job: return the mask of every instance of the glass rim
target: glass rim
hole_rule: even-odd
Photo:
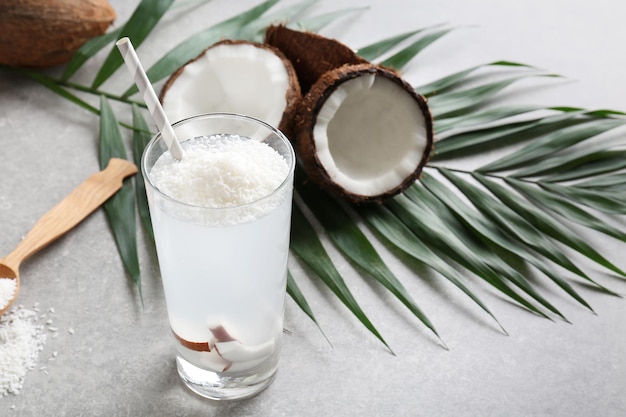
[[[161,131],[154,135],[143,150],[141,158],[141,171],[143,178],[150,186],[155,191],[163,198],[174,203],[190,208],[209,211],[211,210],[220,211],[244,209],[260,203],[267,199],[271,198],[283,189],[290,184],[290,177],[294,174],[296,162],[296,157],[294,149],[289,139],[277,128],[261,120],[254,117],[238,113],[220,112],[212,112],[191,116],[180,120],[172,124],[173,129],[174,127],[198,120],[225,118],[242,120],[256,124],[265,128],[279,137],[281,141],[287,145],[291,161],[285,161],[289,163],[288,171],[280,185],[266,195],[256,200],[244,204],[222,207],[212,207],[190,204],[179,200],[165,193],[154,184],[150,176],[146,166],[148,153],[162,138]]]

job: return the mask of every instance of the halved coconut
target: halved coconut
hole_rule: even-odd
[[[425,99],[393,71],[370,64],[345,65],[325,73],[302,99],[297,114],[296,124],[297,150],[301,161],[310,178],[326,190],[352,203],[380,202],[403,191],[419,177],[433,147],[432,117]]]
[[[284,132],[287,136],[291,136],[291,112],[296,102],[300,97],[300,90],[295,71],[289,60],[277,49],[267,45],[243,41],[233,41],[227,40],[219,42],[205,50],[202,54],[179,69],[167,80],[161,92],[160,99],[167,114],[171,121],[176,121],[202,113],[217,112],[240,113],[260,119]]]

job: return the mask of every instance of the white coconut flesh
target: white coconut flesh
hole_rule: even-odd
[[[217,112],[227,112],[244,114],[260,119],[273,126],[278,126],[287,105],[286,93],[290,87],[289,75],[281,58],[270,50],[250,44],[219,44],[210,48],[202,55],[185,66],[173,82],[168,85],[162,99],[164,108],[170,120],[176,121],[202,113]]]
[[[366,74],[341,83],[326,100],[318,113],[313,131],[313,136],[318,160],[335,183],[351,193],[363,196],[374,196],[383,194],[401,184],[416,171],[421,162],[428,143],[428,134],[425,117],[419,105],[407,91],[396,83],[384,77],[373,74]]]

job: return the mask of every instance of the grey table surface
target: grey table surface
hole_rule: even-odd
[[[144,299],[143,308],[124,272],[103,212],[99,210],[67,235],[29,260],[22,268],[23,285],[19,302],[28,308],[38,303],[40,310],[55,309],[53,320],[60,334],[48,340],[35,368],[27,374],[21,394],[0,398],[0,416],[144,416],[250,416],[625,416],[626,408],[626,300],[598,293],[575,283],[598,314],[592,314],[549,285],[543,288],[572,324],[539,319],[507,301],[477,281],[471,281],[509,332],[507,337],[456,289],[425,271],[415,271],[380,246],[386,260],[438,328],[449,349],[444,349],[397,301],[363,278],[331,250],[353,291],[395,352],[395,357],[378,342],[292,257],[289,265],[315,311],[332,347],[291,299],[287,299],[284,347],[279,372],[273,384],[256,398],[232,403],[216,403],[197,397],[184,388],[176,375],[156,258],[143,233],[139,235]],[[505,101],[626,110],[625,3],[608,0],[530,0],[522,2],[479,0],[333,2],[323,0],[312,9],[316,14],[348,7],[370,6],[366,10],[328,26],[322,32],[355,48],[404,31],[441,23],[457,28],[424,52],[404,71],[407,79],[416,85],[470,66],[500,60],[524,62],[566,76],[559,80],[525,80],[506,92]],[[97,118],[24,77],[0,71],[0,252],[8,253],[35,221],[97,167]],[[142,47],[140,55],[148,65],[188,35],[258,3],[251,0],[234,2],[213,0],[191,13],[172,10]],[[625,269],[624,244],[591,234],[586,238]],[[76,75],[76,82],[89,83],[105,56],[101,54]],[[594,278],[625,293],[626,284],[590,265]],[[117,92],[129,84],[128,72],[121,70],[101,88]],[[118,13],[117,24],[126,20],[138,1],[111,0]],[[49,71],[57,76],[62,68]]]

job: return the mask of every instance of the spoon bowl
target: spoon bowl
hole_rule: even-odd
[[[17,270],[11,267],[4,262],[4,259],[0,259],[0,278],[16,280],[16,286],[14,292],[11,296],[11,298],[4,306],[0,305],[0,316],[6,312],[10,308],[14,301],[17,297],[19,291],[20,283]]]
[[[112,158],[105,169],[92,175],[82,183],[60,202],[40,218],[30,231],[11,253],[0,260],[0,278],[16,280],[16,289],[10,300],[4,305],[0,305],[0,316],[10,308],[17,297],[20,287],[19,267],[22,262],[36,252],[49,244],[78,224],[120,189],[125,178],[137,172],[137,167],[132,163],[124,159]]]

